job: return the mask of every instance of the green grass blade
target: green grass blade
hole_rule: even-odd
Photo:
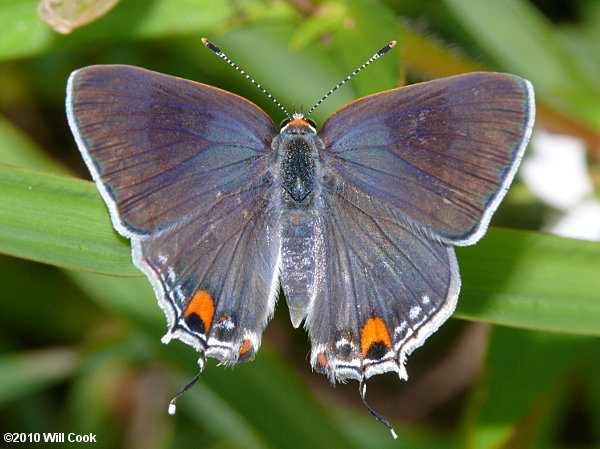
[[[107,211],[95,187],[91,182],[0,165],[0,252],[28,259],[65,267],[110,274],[127,276],[140,275],[139,271],[132,265],[128,241],[117,234],[112,228]]]
[[[597,295],[600,290],[600,243],[564,238],[538,233],[500,229],[491,229],[483,240],[474,246],[457,250],[463,282],[463,288],[455,316],[468,319],[512,326],[579,334],[600,335],[600,302]]]

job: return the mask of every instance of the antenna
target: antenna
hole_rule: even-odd
[[[326,94],[314,105],[304,117],[306,118],[327,98],[336,90],[365,68],[374,61],[382,56],[390,50],[396,45],[396,41],[391,41],[374,54],[374,55],[361,66],[349,75]]]
[[[257,82],[252,78],[243,70],[233,62],[215,45],[206,38],[202,38],[202,43],[208,48],[212,51],[218,56],[224,60],[231,66],[239,72],[247,79],[259,89],[269,98],[284,112],[288,119],[292,120],[292,117],[286,109],[282,106],[278,100],[277,100]]]

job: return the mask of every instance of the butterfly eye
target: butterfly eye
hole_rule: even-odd
[[[311,126],[316,129],[316,123],[311,119],[306,119],[304,120],[310,124],[310,126]]]
[[[283,120],[282,121],[280,124],[280,129],[282,129],[292,120],[287,118]]]

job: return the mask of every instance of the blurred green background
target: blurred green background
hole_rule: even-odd
[[[600,140],[600,2],[595,0],[551,1],[502,0],[345,1],[289,0],[123,0],[99,20],[60,36],[39,19],[36,0],[3,0],[0,4],[0,254],[0,372],[0,431],[5,432],[68,432],[97,434],[98,447],[175,448],[206,447],[267,448],[292,447],[361,448],[599,448],[600,440],[600,243],[544,235],[538,230],[548,209],[523,184],[516,182],[479,245],[457,249],[463,282],[457,313],[408,360],[408,383],[391,374],[371,378],[368,398],[372,406],[391,421],[400,437],[397,441],[363,409],[355,382],[332,389],[325,377],[311,372],[308,362],[309,343],[305,331],[292,329],[282,300],[255,361],[227,369],[210,362],[201,381],[178,402],[177,416],[166,415],[168,401],[197,371],[195,351],[181,343],[160,344],[166,323],[147,281],[131,266],[128,242],[113,231],[104,204],[89,177],[69,131],[64,112],[65,83],[72,70],[91,64],[126,63],[214,85],[244,96],[264,108],[278,124],[283,114],[260,92],[201,44],[200,37],[209,37],[288,108],[311,105],[388,41],[398,40],[396,48],[329,98],[311,117],[319,123],[339,106],[361,96],[413,82],[475,70],[507,71],[528,78],[535,85],[538,111],[536,128],[581,138],[589,151],[589,169],[597,189]]]

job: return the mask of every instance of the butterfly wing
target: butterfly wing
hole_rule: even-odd
[[[273,308],[276,293],[278,245],[274,212],[268,207],[271,181],[268,155],[271,139],[276,133],[273,123],[265,113],[247,100],[216,88],[130,66],[92,66],[75,71],[69,79],[67,101],[69,123],[85,161],[109,208],[115,229],[132,240],[134,262],[150,279],[168,320],[169,330],[165,340],[176,337],[211,356],[231,362],[251,357],[259,345],[261,333]]]
[[[446,320],[454,310],[460,287],[460,281],[456,259],[452,248],[422,232],[392,213],[375,199],[352,186],[342,187],[331,185],[324,189],[320,227],[324,230],[323,246],[318,256],[323,282],[319,289],[319,293],[307,318],[307,325],[312,343],[311,363],[316,370],[327,375],[331,381],[352,378],[359,380],[388,371],[395,371],[403,378],[407,377],[404,367],[405,358]]]
[[[320,132],[335,176],[389,205],[415,224],[453,245],[469,245],[480,239],[513,178],[532,130],[535,106],[532,87],[528,81],[513,75],[497,73],[471,73],[409,86],[362,98],[340,109],[325,122]]]
[[[532,87],[527,81],[509,74],[474,73],[400,88],[360,99],[340,109],[325,122],[320,132],[325,148],[323,157],[327,164],[320,217],[324,243],[317,257],[321,262],[319,279],[324,279],[307,319],[312,346],[311,364],[332,380],[350,378],[362,380],[376,374],[393,370],[406,379],[405,358],[445,321],[454,310],[460,289],[460,276],[452,245],[472,244],[482,236],[493,213],[511,182],[531,132],[534,110]]]

